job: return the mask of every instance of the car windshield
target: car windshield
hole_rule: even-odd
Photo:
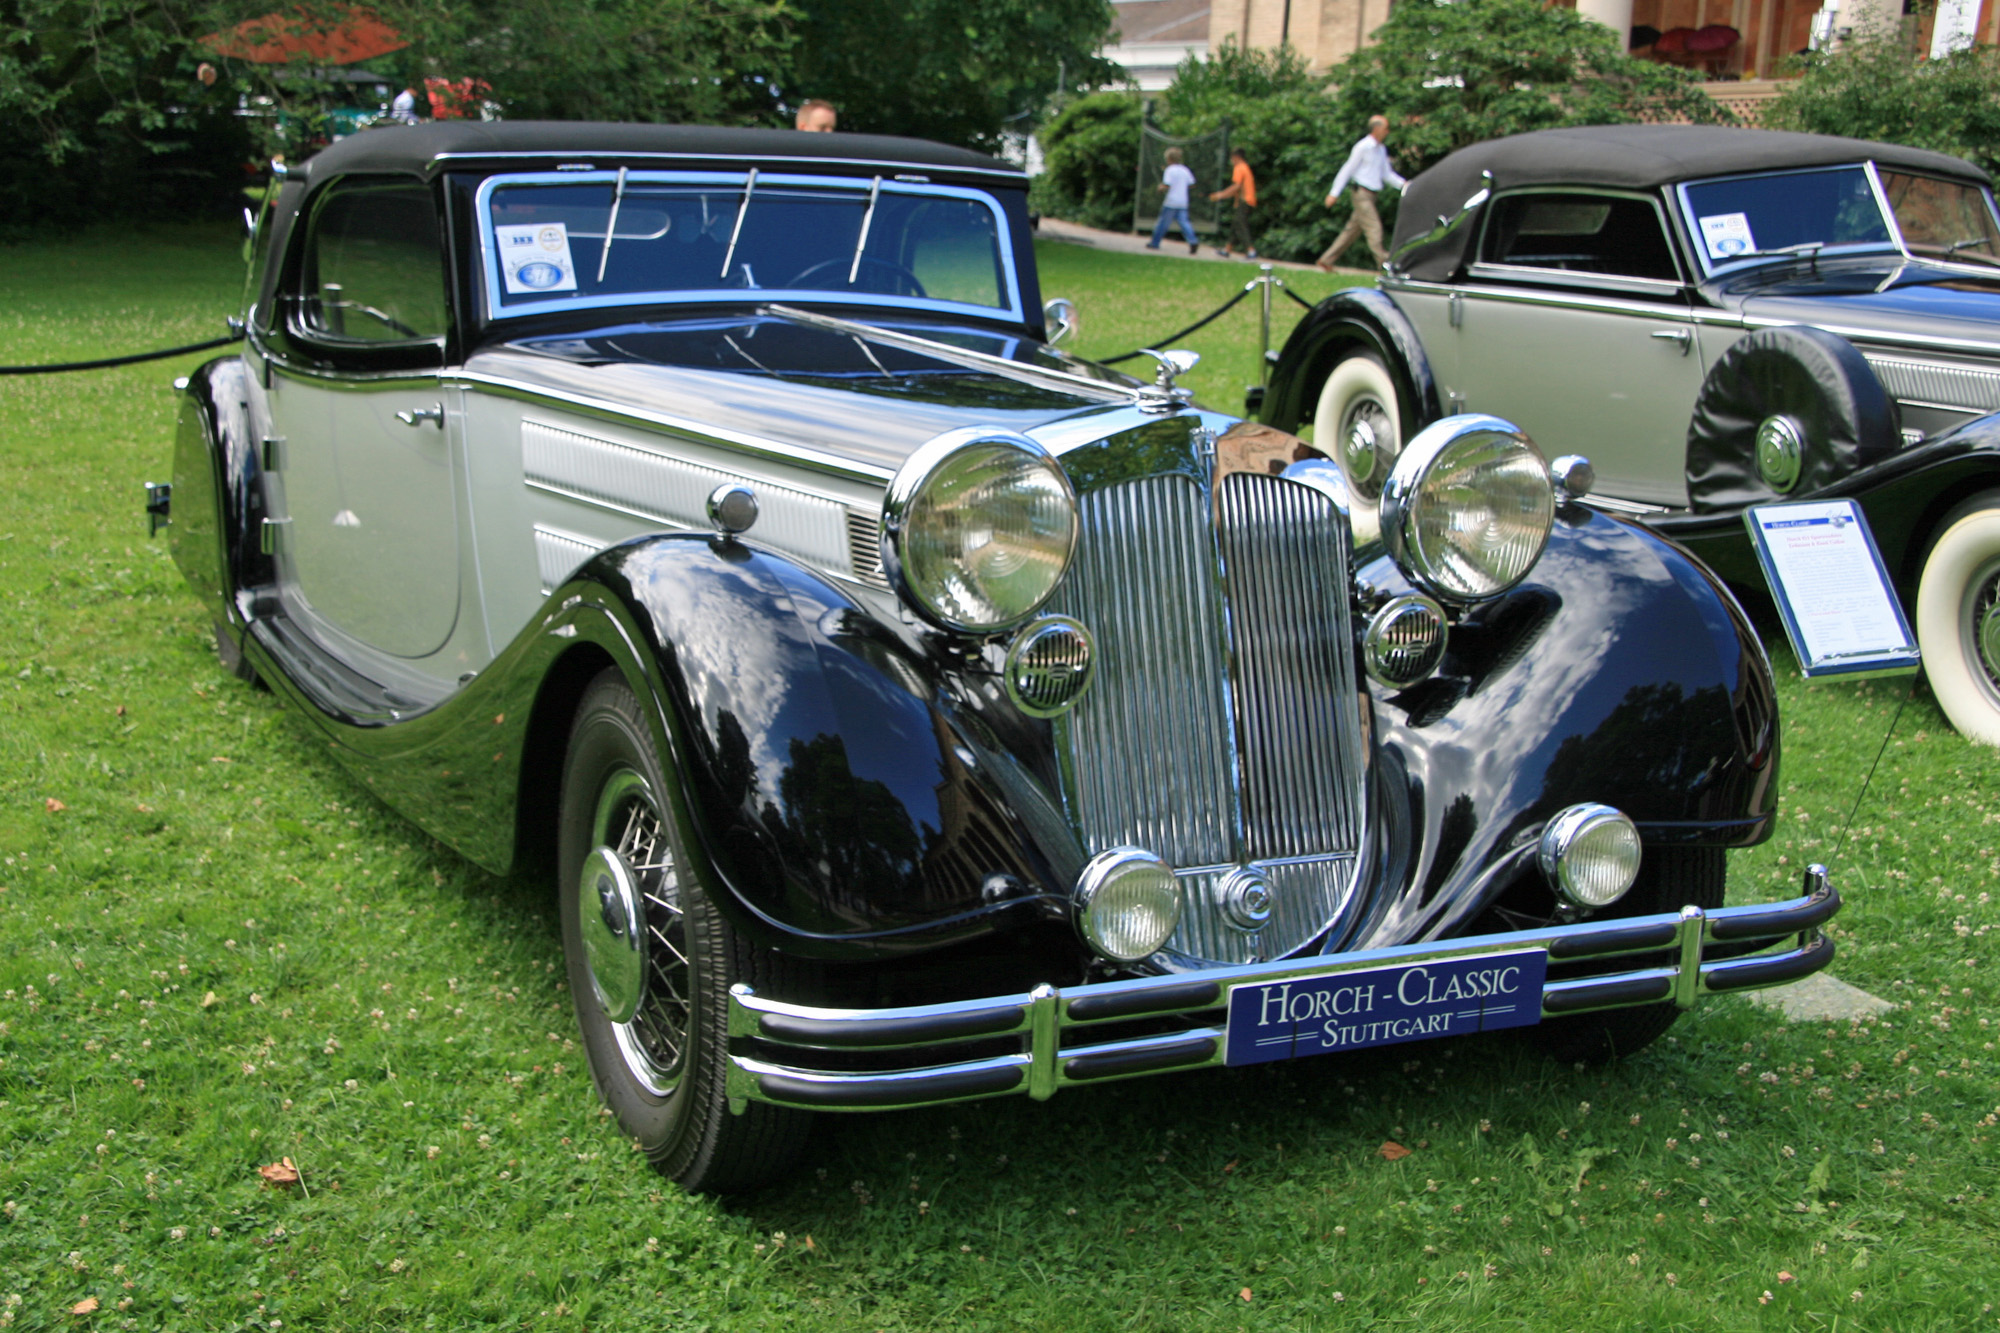
[[[2000,265],[2000,231],[1987,192],[1971,184],[1884,170],[1879,175],[1905,244],[1912,253],[1948,257],[1959,261]]]
[[[591,173],[495,178],[480,190],[489,304],[496,314],[683,300],[797,299],[1020,313],[1003,215],[993,198],[975,190],[904,182],[745,174],[725,176]]]
[[[1793,250],[1831,251],[1842,248],[1890,247],[1895,242],[1864,167],[1858,165],[1689,183],[1680,188],[1696,244],[1709,270],[1745,259]]]

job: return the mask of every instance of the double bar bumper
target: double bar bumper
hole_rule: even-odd
[[[1687,1009],[1702,995],[1778,986],[1818,971],[1831,961],[1835,947],[1818,928],[1838,911],[1841,901],[1821,865],[1806,870],[1803,897],[1779,903],[1629,918],[1336,955],[1315,955],[1201,972],[1085,985],[1065,990],[1043,985],[1024,995],[891,1009],[816,1008],[767,999],[742,984],[732,988],[729,1013],[731,1108],[739,1112],[751,1101],[822,1110],[887,1110],[1021,1093],[1044,1100],[1061,1088],[1225,1063],[1223,1010],[1234,987],[1505,952],[1546,949],[1551,966],[1642,953],[1672,952],[1672,964],[1548,981],[1540,997],[1542,1018],[1668,1001]],[[902,1052],[943,1055],[956,1045],[1015,1043],[1012,1053],[886,1070],[842,1068]],[[1186,1017],[1185,1028],[1120,1036],[1116,1026],[1140,1021],[1152,1030]],[[773,1046],[798,1052],[797,1062],[783,1064],[756,1054]],[[827,1053],[814,1068],[809,1052]]]

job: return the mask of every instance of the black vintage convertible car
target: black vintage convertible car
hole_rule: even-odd
[[[1315,444],[1341,459],[1358,490],[1372,495],[1404,440],[1446,414],[1478,409],[1514,420],[1552,451],[1588,454],[1597,471],[1593,502],[1673,536],[1738,587],[1763,586],[1742,521],[1746,507],[1765,502],[1854,498],[1865,512],[1923,651],[1925,673],[1942,709],[1965,735],[2000,745],[2000,417],[2000,301],[2000,223],[1986,173],[1961,159],[1893,144],[1747,129],[1630,125],[1534,132],[1463,148],[1411,181],[1400,208],[1392,257],[1377,288],[1336,294],[1296,327],[1273,373],[1261,419],[1286,431],[1312,423]]]
[[[546,876],[559,905],[577,1017],[603,1099],[660,1168],[692,1188],[740,1188],[788,1170],[812,1112],[921,1105],[1519,1027],[1570,1059],[1636,1050],[1704,994],[1774,984],[1824,965],[1836,893],[1815,870],[1793,901],[1723,908],[1724,850],[1767,837],[1774,821],[1780,741],[1767,662],[1728,592],[1679,548],[1582,500],[1580,459],[1551,464],[1507,421],[1459,416],[1412,439],[1384,490],[1386,548],[1356,550],[1342,470],[1289,435],[1199,408],[1174,381],[1188,358],[1166,352],[1151,384],[1094,367],[1049,344],[1020,174],[983,156],[923,143],[852,135],[515,122],[385,129],[353,137],[284,175],[256,229],[242,346],[185,383],[171,492],[153,500],[225,656],[300,710],[368,789],[483,867]]]

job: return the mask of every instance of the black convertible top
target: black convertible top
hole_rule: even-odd
[[[1437,229],[1440,216],[1455,219],[1464,203],[1482,187],[1484,172],[1491,172],[1495,190],[1531,184],[1562,184],[1645,190],[1703,177],[1874,160],[1879,164],[1990,185],[1987,173],[1957,157],[1900,145],[1813,134],[1709,126],[1629,124],[1539,131],[1480,143],[1451,154],[1411,181],[1400,204],[1393,248],[1397,250]],[[1398,256],[1399,268],[1420,279],[1444,280],[1457,265],[1470,228],[1460,227],[1409,257]]]
[[[805,133],[791,130],[674,125],[536,121],[446,121],[412,125],[389,125],[363,131],[324,149],[301,168],[308,185],[347,171],[428,174],[459,164],[545,169],[561,163],[586,162],[595,165],[743,162],[757,165],[794,164],[846,174],[893,174],[896,170],[982,178],[986,183],[1026,184],[1018,169],[980,153],[921,140],[878,135]]]

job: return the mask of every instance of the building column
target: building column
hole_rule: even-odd
[[[1576,11],[1582,16],[1599,22],[1611,28],[1620,35],[1621,46],[1628,43],[1632,22],[1632,0],[1577,0]]]

